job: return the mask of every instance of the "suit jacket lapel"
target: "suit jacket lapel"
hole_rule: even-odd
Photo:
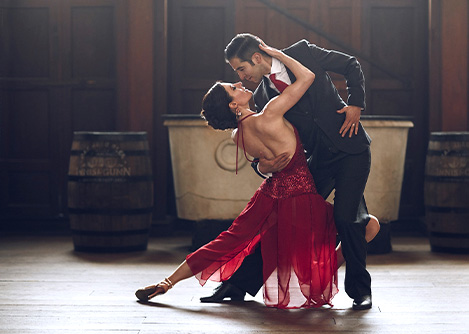
[[[296,111],[306,115],[312,111],[312,107],[311,102],[312,104],[311,97],[311,92],[308,90],[305,94],[291,110],[295,110]],[[291,71],[287,67],[287,72],[289,76],[291,83],[294,83],[296,80],[296,78]]]

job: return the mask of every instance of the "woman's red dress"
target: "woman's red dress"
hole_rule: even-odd
[[[331,305],[332,298],[338,292],[337,281],[336,231],[333,216],[333,207],[318,194],[311,174],[308,169],[302,145],[295,128],[295,133],[297,144],[296,151],[288,166],[263,182],[240,215],[236,218],[228,230],[221,233],[217,238],[187,256],[185,260],[202,286],[209,280],[220,282],[229,279],[239,267],[246,256],[250,254],[260,244],[263,261],[264,301],[267,306],[282,308],[304,308],[319,307],[326,304]]]

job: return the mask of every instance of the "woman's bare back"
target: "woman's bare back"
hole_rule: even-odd
[[[235,143],[238,142],[239,148],[243,149],[250,155],[254,157],[260,157],[261,155],[268,159],[271,159],[283,153],[288,153],[290,160],[293,156],[296,148],[296,140],[293,127],[287,120],[282,117],[273,117],[264,113],[260,113],[242,120],[241,125],[233,131],[233,139]],[[238,134],[241,137],[237,138]],[[243,145],[243,138],[244,140],[244,148]]]

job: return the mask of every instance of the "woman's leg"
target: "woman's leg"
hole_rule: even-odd
[[[371,215],[369,215],[370,219],[366,227],[366,231],[365,238],[368,243],[376,236],[380,229],[380,225],[378,220],[375,216]],[[340,242],[336,249],[337,256],[337,260],[338,268],[345,262],[342,251],[341,243]]]
[[[192,272],[185,259],[174,272],[168,277],[159,283],[155,285],[149,286],[145,288],[137,290],[136,295],[138,299],[142,301],[146,301],[158,295],[166,293],[170,289],[177,283],[182,280],[189,278],[193,276]]]

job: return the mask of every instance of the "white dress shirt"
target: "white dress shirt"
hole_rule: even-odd
[[[277,59],[273,57],[272,58],[272,63],[271,70],[269,74],[265,75],[266,78],[269,79],[269,86],[277,92],[279,92],[277,88],[275,86],[271,81],[269,77],[272,73],[276,75],[276,79],[286,83],[286,84],[291,85],[291,81],[288,75],[285,65]]]

